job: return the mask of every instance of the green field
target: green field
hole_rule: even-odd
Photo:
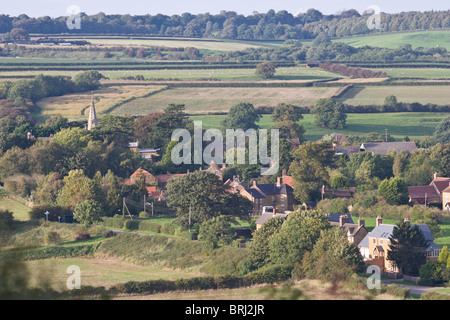
[[[336,100],[351,105],[383,105],[385,97],[391,95],[396,96],[398,102],[410,103],[417,102],[424,104],[431,103],[441,105],[448,105],[450,102],[450,91],[448,86],[365,86],[367,87],[359,86],[355,86],[349,90],[341,97]]]
[[[115,258],[77,257],[79,258],[61,258],[25,261],[26,266],[30,273],[30,285],[35,286],[47,282],[55,289],[63,290],[66,289],[66,282],[68,277],[67,270],[68,267],[74,265],[79,267],[81,272],[81,286],[102,286],[108,288],[119,283],[124,283],[130,281],[142,281],[163,279],[168,280],[185,279],[194,277],[200,274],[166,269],[161,269],[133,264],[121,261]]]
[[[338,130],[338,133],[358,135],[363,135],[370,132],[376,132],[384,134],[386,129],[388,129],[388,133],[400,142],[406,135],[413,139],[419,139],[426,135],[432,135],[438,123],[449,114],[444,113],[371,113],[367,114],[347,114],[347,127],[343,130]],[[313,124],[313,115],[307,114],[299,122],[306,130],[306,138],[310,141],[317,141],[326,135],[337,131],[318,127]],[[218,115],[213,116],[192,116],[191,120],[203,121],[203,129],[216,128],[221,128],[220,122],[227,116]],[[273,124],[269,115],[264,115],[259,124],[261,128],[269,129]]]
[[[365,36],[346,38],[339,38],[332,41],[337,42],[342,42],[355,47],[361,47],[366,45],[375,47],[396,48],[405,44],[411,44],[412,48],[423,47],[443,47],[450,51],[450,30],[444,30],[442,31],[431,31],[400,33],[392,33],[376,35]]]
[[[15,220],[24,221],[29,219],[28,211],[29,212],[31,208],[19,202],[12,199],[1,197],[0,198],[0,210],[8,210],[12,212],[13,212],[13,216]]]
[[[387,73],[389,77],[398,78],[414,78],[435,79],[450,79],[450,69],[442,68],[379,68],[375,69],[375,68],[370,70],[377,72],[382,71]]]

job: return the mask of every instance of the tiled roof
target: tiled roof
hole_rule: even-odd
[[[440,197],[433,185],[429,185],[427,186],[408,186],[408,190],[411,198],[413,199],[418,198],[424,198],[426,193],[427,198],[433,198],[437,197],[438,198]]]
[[[440,193],[448,187],[450,186],[450,178],[447,178],[447,180],[443,180],[442,178],[438,180],[433,180],[430,184],[430,185],[434,185],[436,188]]]

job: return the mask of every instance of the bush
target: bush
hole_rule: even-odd
[[[77,235],[75,239],[76,241],[89,240],[91,238],[90,234],[85,231],[79,231],[77,234]]]
[[[47,231],[44,235],[44,243],[47,245],[51,245],[59,243],[61,241],[61,237],[60,236],[57,232],[53,231]]]
[[[293,267],[287,266],[274,265],[270,266],[265,266],[257,270],[250,272],[245,276],[254,283],[270,283],[268,284],[285,281],[290,278],[292,273]]]
[[[157,233],[161,233],[161,225],[159,225],[159,224],[147,221],[140,221],[138,228],[138,230],[153,232]]]
[[[176,230],[177,229],[173,226],[169,224],[163,224],[161,227],[161,233],[169,235],[174,235]]]
[[[134,220],[126,220],[124,224],[124,227],[129,230],[138,230],[139,228],[140,221]]]
[[[0,228],[11,229],[13,226],[13,214],[11,211],[7,210],[0,210]]]
[[[139,218],[148,218],[149,216],[149,214],[147,212],[143,211],[139,213]]]
[[[429,291],[430,292],[426,292],[421,295],[421,300],[450,300],[450,297],[447,295],[440,294],[435,292]]]
[[[110,218],[106,217],[103,217],[103,226],[110,228],[120,229],[124,228],[125,221],[127,220],[127,219],[121,216],[117,217]]]

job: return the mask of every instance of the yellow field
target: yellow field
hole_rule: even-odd
[[[191,113],[225,112],[229,111],[231,107],[241,102],[252,103],[255,107],[264,106],[275,106],[280,103],[288,103],[300,106],[312,106],[320,98],[328,98],[335,94],[339,87],[299,87],[295,88],[259,87],[240,88],[232,87],[207,87],[191,88],[179,87],[163,91],[146,98],[136,99],[130,102],[124,104],[114,110],[111,114],[145,115],[144,114],[161,111],[171,103],[186,105],[186,112]]]
[[[94,91],[94,100],[97,113],[101,114],[113,107],[133,98],[138,98],[143,97],[151,93],[164,88],[164,86],[113,86],[111,87],[107,87]],[[86,92],[87,93],[80,93],[70,94],[58,97],[51,97],[40,100],[36,105],[40,108],[43,115],[49,115],[60,114],[64,116],[76,116],[87,115],[87,108],[89,108],[91,101],[91,94]]]

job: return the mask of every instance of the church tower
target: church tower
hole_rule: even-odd
[[[97,127],[98,122],[95,109],[94,101],[93,97],[93,93],[92,92],[91,101],[91,105],[89,111],[88,126],[87,130],[91,130],[96,127]]]

